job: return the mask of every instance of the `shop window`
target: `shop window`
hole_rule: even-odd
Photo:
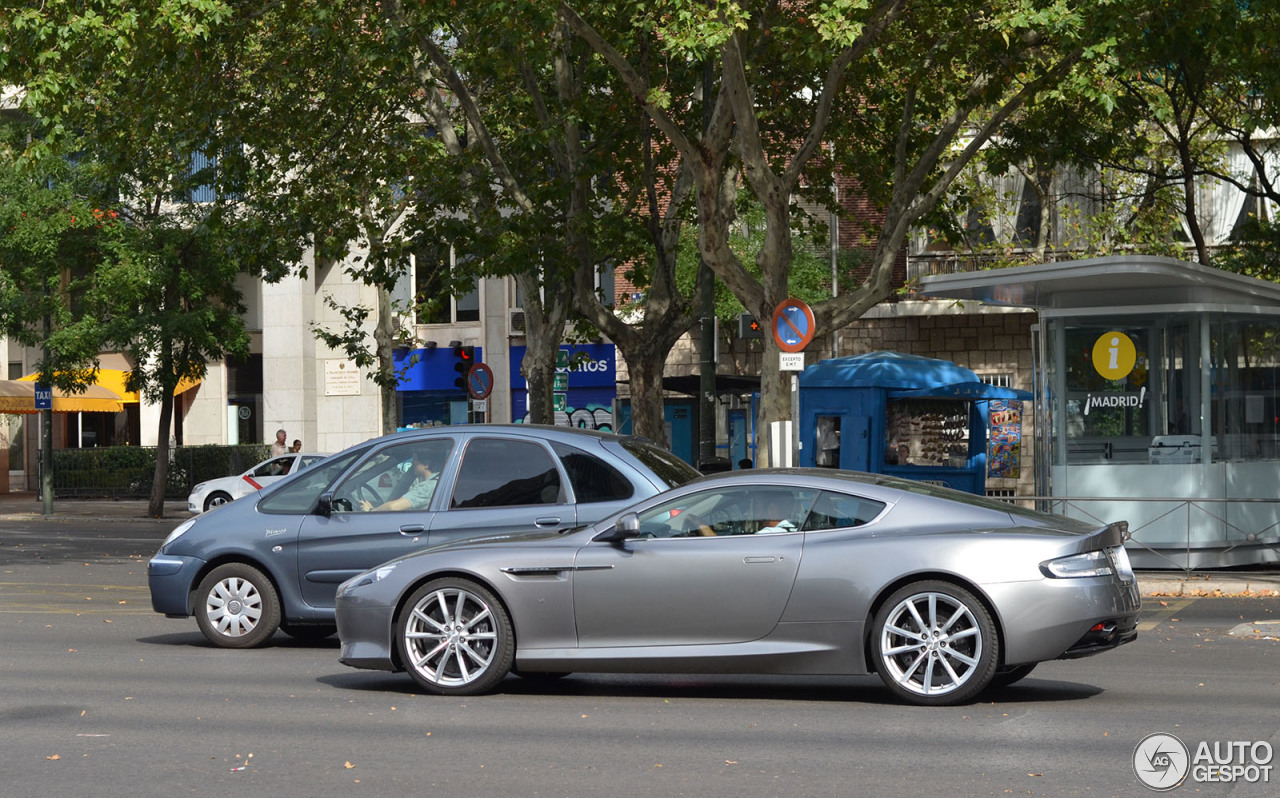
[[[969,455],[969,404],[961,400],[903,399],[889,401],[887,406],[885,462],[891,466],[967,467]]]
[[[1068,449],[1068,463],[1147,462],[1152,430],[1152,414],[1155,397],[1151,380],[1151,342],[1154,334],[1151,328],[1130,322],[1124,326],[1107,327],[1095,326],[1070,328],[1065,331],[1066,402],[1064,406]]]
[[[815,461],[818,467],[837,469],[841,467],[840,451],[841,429],[841,416],[818,416],[816,420]]]

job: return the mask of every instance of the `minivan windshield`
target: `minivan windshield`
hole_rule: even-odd
[[[670,488],[678,487],[700,476],[700,472],[672,453],[656,446],[638,439],[621,440],[622,447],[647,467]]]
[[[275,514],[303,514],[312,512],[321,493],[327,487],[356,460],[367,452],[367,447],[332,456],[297,474],[291,479],[281,484],[259,502],[258,511]]]

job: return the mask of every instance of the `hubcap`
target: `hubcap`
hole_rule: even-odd
[[[404,645],[412,667],[429,681],[442,686],[462,686],[475,681],[486,673],[497,651],[497,634],[492,613],[487,604],[474,594],[460,588],[442,588],[423,597],[412,609],[404,634]]]
[[[908,597],[893,608],[880,632],[881,665],[897,684],[909,691],[920,695],[933,696],[949,694],[963,686],[973,674],[983,652],[982,633],[972,612],[960,601],[944,593],[926,592]]]
[[[239,637],[249,633],[258,625],[262,612],[262,598],[254,585],[247,580],[237,577],[228,577],[215,584],[207,596],[206,607],[207,617],[218,632],[229,637]]]

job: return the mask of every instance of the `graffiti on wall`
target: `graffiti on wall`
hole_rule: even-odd
[[[567,408],[563,411],[554,411],[554,425],[583,429],[610,432],[614,431],[614,420],[612,407],[596,405],[583,408]],[[526,413],[519,423],[528,423],[530,414]]]

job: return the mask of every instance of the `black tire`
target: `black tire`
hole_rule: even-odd
[[[336,626],[328,625],[294,625],[282,624],[279,629],[292,638],[304,642],[317,642],[329,638],[337,632]]]
[[[234,498],[224,491],[215,491],[206,498],[204,505],[204,511],[207,512],[217,507],[231,502]]]
[[[971,700],[991,684],[999,657],[999,643],[994,624],[986,608],[971,592],[948,582],[922,581],[905,586],[891,595],[876,614],[871,632],[871,652],[873,665],[888,688],[901,699],[920,705],[951,705]]]
[[[996,670],[988,689],[995,689],[1009,686],[1021,680],[1027,676],[1034,670],[1038,663],[1031,663],[1020,665],[1003,667]]]
[[[502,605],[489,590],[470,580],[459,578],[441,578],[426,584],[411,596],[396,624],[396,643],[404,668],[425,691],[440,695],[473,695],[490,691],[510,672],[514,659],[514,632],[509,616]]]
[[[260,570],[242,563],[231,563],[214,568],[200,583],[194,601],[197,622],[204,636],[216,646],[226,648],[253,648],[265,642],[279,627],[281,612],[278,595],[272,583]]]

